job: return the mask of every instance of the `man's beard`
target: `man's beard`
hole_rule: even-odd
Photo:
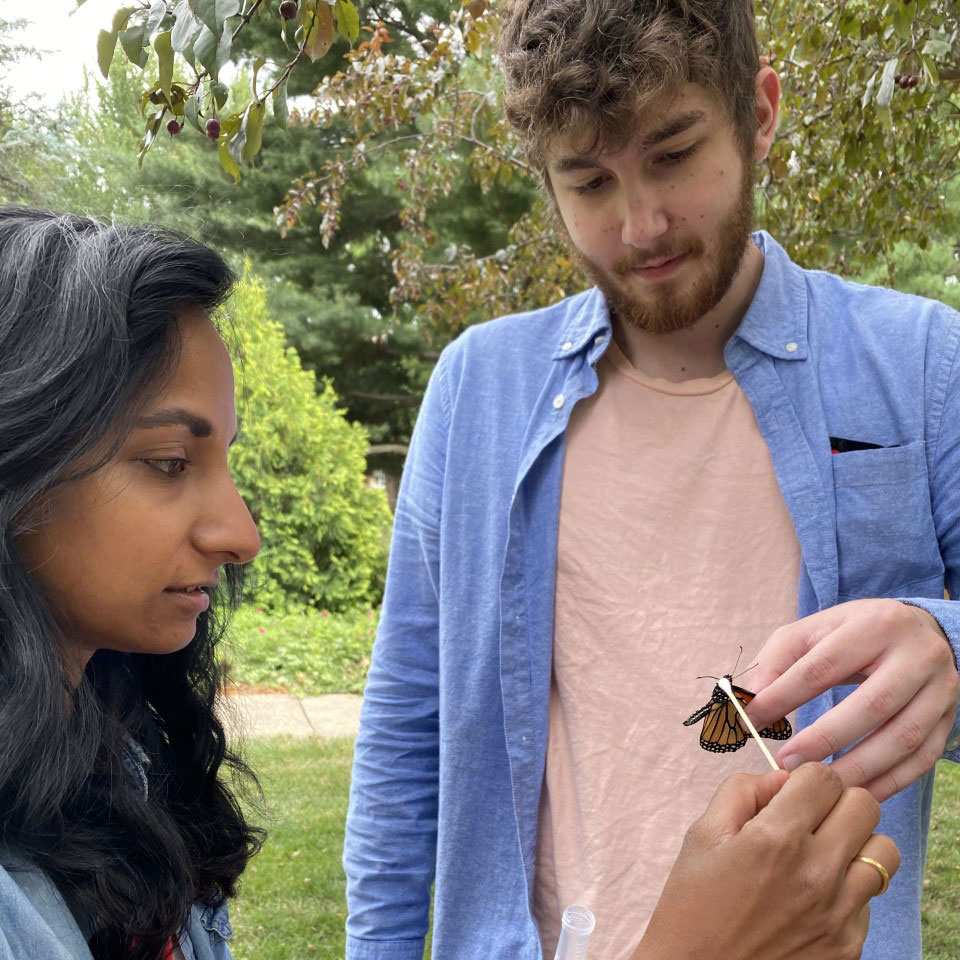
[[[719,303],[732,284],[742,264],[753,223],[754,205],[752,166],[744,163],[741,188],[735,207],[717,229],[717,262],[706,265],[708,271],[692,281],[667,280],[660,282],[647,298],[635,297],[621,285],[633,269],[686,254],[694,267],[705,251],[704,242],[698,237],[674,239],[621,260],[608,272],[573,247],[573,253],[580,266],[605,296],[611,313],[625,323],[654,334],[668,334],[690,328]]]

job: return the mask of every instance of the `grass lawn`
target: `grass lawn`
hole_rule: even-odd
[[[352,749],[352,740],[267,740],[249,742],[249,762],[259,772],[271,818],[267,823],[271,837],[244,877],[240,898],[231,908],[235,935],[232,946],[235,960],[342,960],[344,953],[344,878],[340,862]],[[956,960],[960,955],[960,767],[942,762],[938,767],[924,900],[924,960]]]

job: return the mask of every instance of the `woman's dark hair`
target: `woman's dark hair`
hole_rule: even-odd
[[[255,784],[249,769],[229,750],[214,707],[222,681],[213,653],[229,608],[239,596],[240,569],[227,566],[224,589],[212,595],[210,611],[199,618],[195,639],[180,652],[163,655],[96,652],[76,690],[68,682],[61,653],[64,640],[42,591],[18,551],[17,535],[43,519],[43,507],[52,490],[105,464],[144,405],[163,385],[180,356],[176,318],[185,307],[214,311],[227,295],[235,278],[220,256],[186,237],[152,228],[111,225],[88,218],[9,206],[0,210],[0,820],[3,846],[37,864],[54,881],[80,921],[98,931],[92,945],[95,958],[159,959],[164,941],[183,926],[194,901],[213,906],[235,893],[237,879],[262,841],[262,832],[249,825],[223,775]],[[133,740],[149,757],[147,796],[128,768]]]

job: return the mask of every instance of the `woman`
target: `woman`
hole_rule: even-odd
[[[0,209],[0,856],[0,958],[151,959],[186,956],[204,960],[229,957],[226,903],[262,835],[248,824],[223,775],[250,773],[228,749],[214,707],[221,680],[213,651],[224,625],[222,610],[238,593],[241,566],[258,552],[257,530],[229,475],[227,455],[236,432],[231,361],[210,316],[229,292],[233,277],[219,255],[180,236],[19,208]]]

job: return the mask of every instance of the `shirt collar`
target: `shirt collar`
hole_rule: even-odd
[[[558,360],[572,357],[587,347],[594,345],[601,354],[609,341],[611,326],[608,306],[602,293],[595,287],[558,305],[566,314],[558,326],[560,333],[550,359]]]
[[[791,262],[785,250],[765,231],[757,231],[751,238],[765,258],[761,278],[753,299],[734,335],[761,351],[781,360],[805,360],[808,355],[807,324],[808,305],[806,284],[801,270]],[[551,357],[555,360],[572,357],[593,343],[601,354],[609,341],[611,326],[608,306],[602,293],[595,287],[558,305],[566,312],[559,327],[561,332]]]
[[[761,278],[753,299],[734,335],[760,351],[781,360],[805,360],[808,355],[807,322],[808,314],[807,287],[803,273],[789,258],[784,249],[765,231],[754,232],[752,239],[765,258]]]

